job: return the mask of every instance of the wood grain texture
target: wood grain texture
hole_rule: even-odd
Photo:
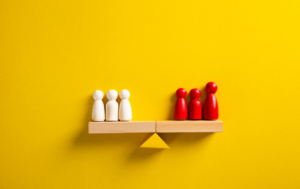
[[[164,121],[157,121],[156,124],[156,132],[159,133],[188,133],[207,132],[222,132],[223,130],[223,122],[218,120],[214,121],[208,120],[200,120],[196,121],[190,120],[181,121],[173,120],[168,120]]]
[[[116,122],[89,122],[89,134],[96,134],[115,133],[155,133],[156,124],[155,121],[137,121],[123,122],[120,121]]]

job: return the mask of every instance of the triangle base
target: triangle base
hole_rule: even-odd
[[[140,146],[140,148],[157,148],[166,149],[170,149],[170,147],[161,139],[157,133],[154,133],[151,137]]]

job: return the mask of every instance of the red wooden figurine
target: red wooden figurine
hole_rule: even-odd
[[[217,86],[216,83],[212,82],[207,83],[207,84],[205,89],[207,93],[207,96],[204,104],[203,115],[204,119],[211,120],[219,119],[218,118],[218,105],[217,100],[215,94],[217,90]]]
[[[199,99],[201,95],[201,91],[198,89],[195,88],[190,91],[191,102],[190,100],[189,105],[189,119],[195,120],[200,119],[202,119],[202,108],[201,101]]]
[[[175,110],[174,117],[176,120],[186,120],[188,116],[188,113],[187,106],[185,98],[187,94],[186,90],[182,88],[180,88],[176,91],[176,95],[178,98],[175,106]]]

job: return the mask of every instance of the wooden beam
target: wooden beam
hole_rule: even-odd
[[[104,121],[106,122],[89,122],[89,134],[96,134],[115,133],[155,133],[156,124],[155,121],[134,121],[124,122],[120,121],[116,122],[108,122]]]
[[[222,132],[223,130],[223,123],[222,121],[214,120],[215,121],[209,120],[196,120],[198,121],[190,120],[186,120],[182,121],[176,120],[167,120],[163,121],[157,121],[156,124],[156,132],[159,133],[188,133],[207,132]]]

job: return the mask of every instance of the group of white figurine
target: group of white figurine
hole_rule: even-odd
[[[97,90],[93,93],[93,97],[95,100],[93,107],[92,118],[93,121],[119,121],[117,120],[124,121],[130,121],[132,118],[132,112],[130,103],[128,99],[130,97],[130,93],[129,91],[124,89],[119,93],[121,100],[119,109],[118,104],[116,100],[118,96],[118,92],[115,90],[109,90],[106,95],[109,101],[106,104],[106,111],[104,111],[104,104],[102,100],[104,96],[104,94],[101,90]]]

